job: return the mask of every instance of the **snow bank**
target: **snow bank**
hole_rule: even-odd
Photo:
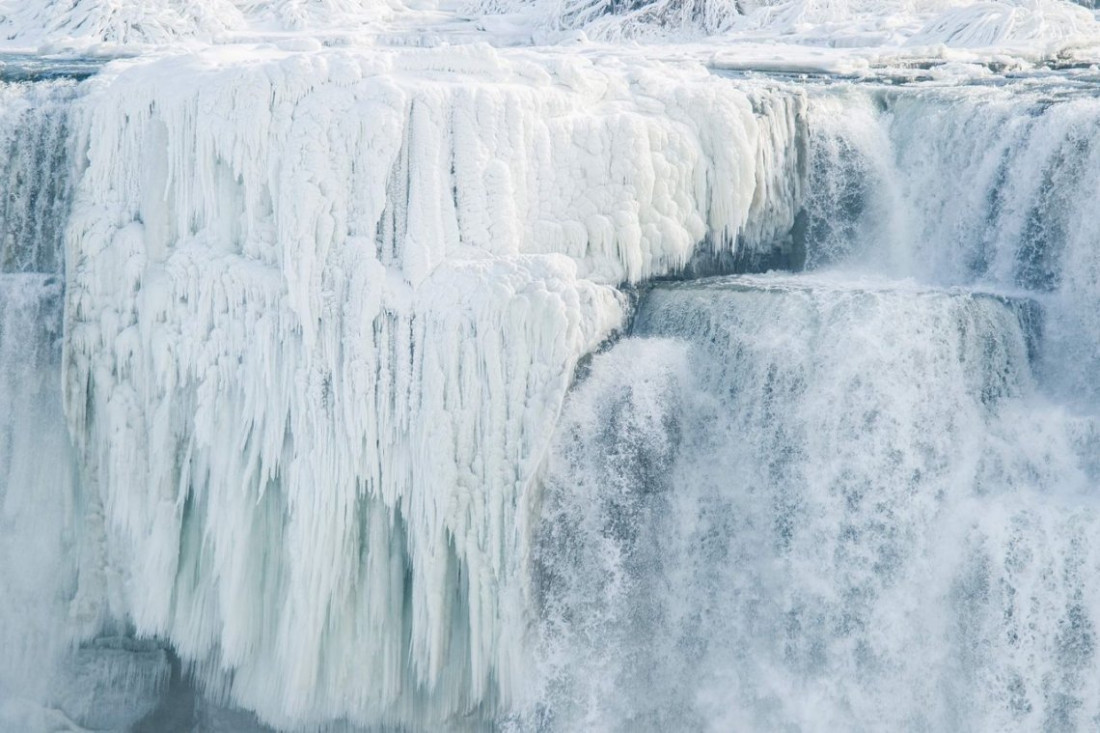
[[[975,3],[968,0],[745,0],[511,0],[485,0],[476,6],[482,12],[504,12],[526,17],[536,26],[549,30],[582,31],[590,38],[614,42],[629,39],[656,41],[696,41],[708,36],[724,36],[732,40],[773,40],[808,45],[851,47],[888,47],[941,44],[948,47],[993,47],[1003,43],[1044,45],[1098,35],[1094,14],[1065,0],[999,0]]]
[[[243,17],[230,0],[143,0],[137,3],[126,0],[68,0],[61,2],[26,2],[22,0],[3,0],[0,4],[0,30],[8,40],[27,45],[65,46],[70,45],[84,46],[103,43],[117,45],[170,43],[182,38],[208,38],[243,24]]]
[[[297,30],[356,25],[376,18],[388,11],[395,11],[403,8],[402,1],[396,0],[237,0],[237,4],[253,25],[278,29]]]
[[[346,43],[433,45],[443,42],[463,44],[478,40],[498,45],[560,44],[581,38],[613,42],[628,40],[683,43],[719,36],[732,41],[765,41],[823,47],[990,48],[1006,44],[1033,47],[1044,53],[1100,37],[1094,14],[1067,0],[783,0],[429,0],[410,2],[402,0],[150,0],[138,3],[121,0],[74,0],[46,3],[0,0],[0,29],[9,47],[115,54],[172,45],[244,42],[300,35]]]
[[[1008,44],[1055,42],[1091,35],[1095,38],[1097,31],[1095,16],[1082,7],[1052,0],[1033,0],[1025,3],[976,3],[952,9],[939,15],[929,22],[908,41],[911,45],[934,44],[938,43],[957,48],[993,47]]]
[[[349,29],[368,24],[403,6],[400,0],[141,0],[67,0],[63,2],[27,2],[23,0],[0,0],[0,33],[15,46],[105,52],[178,44],[189,41],[212,42],[231,40],[234,33],[265,31],[313,31],[336,28]]]
[[[577,361],[623,322],[625,306],[615,287],[683,266],[701,240],[731,247],[753,216],[773,215],[762,147],[785,137],[761,130],[783,115],[755,116],[747,96],[699,67],[614,66],[468,47],[425,51],[290,55],[249,51],[120,64],[92,83],[79,116],[85,163],[76,195],[68,245],[66,392],[69,423],[103,508],[106,612],[131,618],[139,634],[166,637],[207,683],[270,722],[290,727],[337,719],[429,725],[491,711],[524,691],[529,491]]]

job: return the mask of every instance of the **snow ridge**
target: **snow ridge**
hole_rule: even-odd
[[[213,42],[232,39],[230,34],[253,31],[295,31],[360,27],[403,7],[399,0],[144,0],[138,3],[127,0],[62,0],[58,2],[30,3],[19,0],[0,0],[0,29],[9,42],[25,45],[39,44],[47,48],[139,47],[173,45],[188,41]]]
[[[534,0],[482,0],[477,6],[480,12],[527,14],[537,26],[560,31],[581,30],[590,38],[614,42],[626,39],[688,41],[716,35],[790,40],[810,45],[881,46],[942,44],[953,47],[991,47],[1005,43],[1064,41],[1097,32],[1093,13],[1065,0],[996,0],[976,3],[969,0],[749,0]]]
[[[243,16],[230,0],[147,0],[137,3],[126,0],[62,0],[58,2],[30,3],[19,0],[6,0],[0,4],[0,26],[8,39],[29,43],[57,43],[67,39],[82,39],[86,42],[126,45],[137,44],[168,44],[187,37],[210,38],[243,24]]]
[[[403,0],[149,0],[139,3],[122,0],[65,0],[47,3],[0,0],[0,31],[13,46],[107,52],[126,48],[230,41],[291,32],[358,34],[387,38],[392,32],[432,39],[436,28],[510,28],[499,40],[491,32],[480,36],[493,43],[506,37],[561,41],[577,31],[594,40],[613,41],[632,39],[683,42],[717,35],[756,40],[767,38],[813,45],[995,47],[1001,44],[1064,44],[1097,36],[1095,14],[1068,0],[885,0],[564,0],[468,0],[455,4],[434,0],[406,4]],[[489,16],[502,16],[504,26]]]

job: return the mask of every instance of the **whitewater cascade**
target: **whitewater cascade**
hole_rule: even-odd
[[[115,62],[90,79],[4,86],[0,309],[0,466],[4,646],[23,655],[0,664],[0,720],[24,727],[124,728],[160,719],[186,683],[213,705],[252,711],[248,726],[310,731],[328,725],[530,730],[1086,728],[1100,712],[1094,632],[1100,610],[1095,535],[1100,357],[1100,225],[1090,211],[1100,184],[1100,103],[1087,70],[962,86],[717,74],[693,62],[614,61],[475,46],[428,49],[212,52]]]
[[[1097,230],[1090,206],[1098,189],[1100,110],[1089,80],[1046,79],[964,88],[825,85],[810,93],[805,195],[796,231],[813,274],[715,279],[659,285],[643,295],[629,337],[595,358],[567,402],[547,467],[537,560],[543,608],[541,665],[556,724],[562,729],[661,730],[678,727],[719,730],[1087,730],[1100,712],[1095,688],[1100,556],[1096,547],[1098,454]]]

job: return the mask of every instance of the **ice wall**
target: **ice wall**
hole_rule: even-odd
[[[1036,396],[1028,362],[1029,302],[907,285],[819,276],[747,278],[659,286],[644,296],[630,337],[598,357],[567,402],[547,467],[536,562],[540,580],[546,709],[555,730],[1084,730],[1100,709],[1092,684],[1100,664],[1094,649],[1098,593],[1097,508],[1086,458],[1095,455],[1095,426]]]
[[[283,727],[306,726],[343,718],[359,723],[471,724],[525,695],[530,489],[577,361],[622,324],[626,305],[614,286],[676,270],[704,240],[717,249],[744,246],[768,207],[768,146],[786,137],[768,130],[781,115],[756,115],[749,97],[698,67],[596,66],[574,59],[498,54],[483,47],[437,51],[203,56],[119,65],[92,82],[80,117],[83,161],[68,240],[66,408],[92,494],[101,500],[106,616],[131,618],[138,634],[166,638],[207,688]]]

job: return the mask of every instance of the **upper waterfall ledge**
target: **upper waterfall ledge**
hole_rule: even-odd
[[[531,488],[577,360],[622,324],[627,305],[614,286],[682,267],[702,240],[733,247],[741,232],[762,232],[795,212],[778,185],[799,109],[796,97],[754,107],[745,93],[697,65],[617,64],[476,47],[298,54],[256,50],[115,63],[91,82],[73,117],[80,170],[67,240],[66,409],[92,499],[86,521],[103,525],[81,566],[82,611],[131,619],[139,634],[165,637],[211,685],[270,723],[291,728],[337,720],[427,725],[487,715],[524,697]]]

